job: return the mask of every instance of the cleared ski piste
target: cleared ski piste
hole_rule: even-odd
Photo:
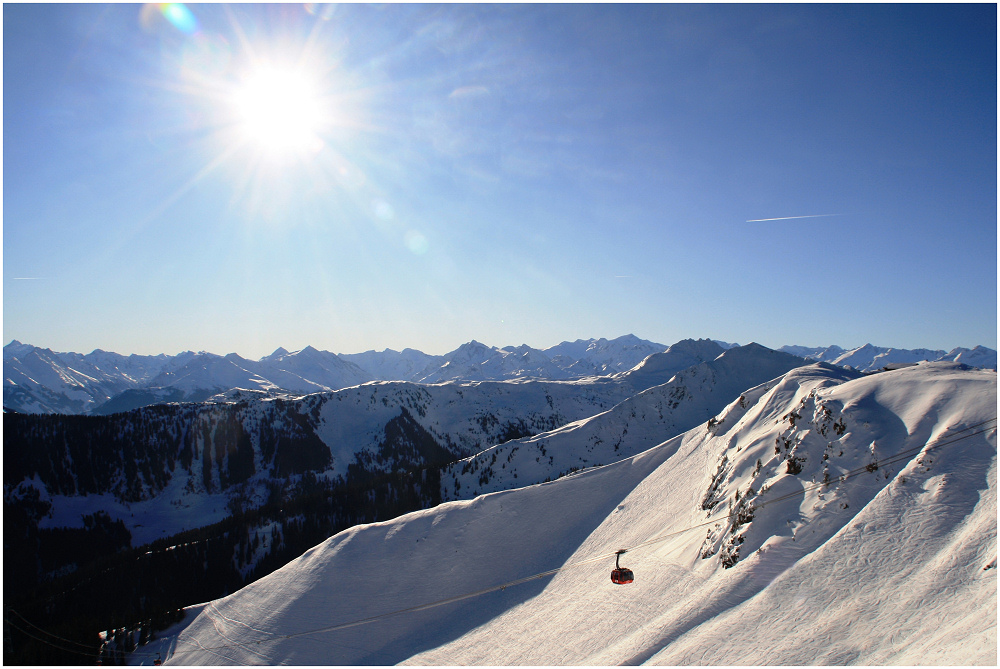
[[[132,663],[150,664],[157,651],[171,664],[428,664],[432,665],[695,664],[997,664],[996,524],[996,374],[947,363],[930,363],[855,379],[822,365],[805,366],[748,392],[724,410],[711,433],[702,425],[633,457],[544,484],[490,494],[343,531],[272,574],[228,597],[189,609],[187,619],[129,657]],[[635,584],[617,587],[608,579],[618,548],[629,548],[621,563],[635,571]],[[558,569],[549,575],[437,606],[425,606]],[[751,499],[752,519],[735,522],[729,511]],[[720,558],[737,547],[739,560],[726,570]],[[791,456],[801,471],[788,473]]]

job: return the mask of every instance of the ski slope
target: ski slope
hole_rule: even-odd
[[[187,619],[129,657],[147,665],[158,651],[172,664],[427,664],[431,665],[698,664],[997,664],[996,611],[996,374],[951,363],[924,363],[914,367],[862,377],[822,364],[798,368],[733,400],[710,430],[704,424],[635,456],[546,483],[448,503],[385,522],[355,527],[336,535],[274,573],[225,598],[190,609]],[[618,548],[629,548],[621,562],[635,571],[634,584],[614,586],[608,578]]]

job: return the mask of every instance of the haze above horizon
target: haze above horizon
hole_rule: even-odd
[[[100,349],[141,355],[202,349],[259,358],[280,347],[348,352],[407,348],[441,354],[473,339],[497,346],[526,343],[538,349],[585,337],[637,336],[667,344],[699,335],[744,343],[935,348],[997,346],[996,5],[88,5],[6,4],[4,17],[4,338],[68,352]]]

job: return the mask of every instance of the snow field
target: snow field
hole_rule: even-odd
[[[661,664],[740,664],[899,663],[996,664],[996,569],[982,569],[996,558],[996,375],[935,363],[861,378],[821,364],[798,369],[731,402],[711,431],[702,425],[639,454],[544,484],[482,496],[343,531],[271,575],[204,608],[177,632],[171,663],[531,665],[648,663]],[[375,622],[324,632],[319,630],[427,604],[561,567],[554,575],[457,602],[379,618]],[[617,548],[631,548],[621,562],[635,571],[635,584],[616,587],[608,578]],[[867,467],[909,450],[907,458],[889,466]]]

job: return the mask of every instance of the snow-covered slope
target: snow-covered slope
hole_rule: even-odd
[[[871,371],[880,369],[891,363],[912,363],[929,360],[936,360],[945,354],[944,351],[924,349],[907,350],[877,347],[869,344],[846,352],[834,359],[833,364],[850,367],[864,371]]]
[[[302,350],[277,356],[273,355],[256,363],[248,363],[247,368],[252,369],[281,387],[296,392],[306,393],[336,390],[358,385],[375,379],[375,377],[355,364],[331,352],[323,351],[308,346]]]
[[[28,413],[81,413],[98,402],[102,402],[115,393],[129,386],[123,384],[119,386],[102,384],[99,380],[76,371],[61,361],[49,350],[34,349],[19,353],[19,357],[10,357],[4,359],[4,406]]]
[[[844,354],[845,350],[841,346],[833,345],[826,347],[810,347],[794,345],[785,345],[776,350],[785,352],[805,358],[822,362],[831,362],[840,356]]]
[[[705,339],[698,340],[688,339],[674,344],[663,352],[651,354],[641,362],[627,371],[616,374],[614,378],[620,378],[638,391],[665,383],[680,371],[701,363],[713,360],[724,353],[725,349],[713,341]],[[788,354],[780,353],[779,357],[783,358]],[[761,350],[769,350],[754,344]]]
[[[201,351],[185,364],[177,368],[162,372],[152,379],[143,387],[130,389],[93,408],[90,412],[104,415],[125,411],[155,403],[172,402],[201,402],[218,393],[222,393],[230,389],[238,388],[275,393],[281,390],[279,385],[249,369],[253,364],[232,353],[224,357]],[[324,389],[313,386],[314,390]]]
[[[661,344],[641,339],[631,333],[611,340],[603,338],[598,339],[578,340],[571,342],[566,341],[542,351],[555,363],[573,376],[604,375],[628,370],[652,354],[664,351],[667,347]]]
[[[315,406],[317,421],[316,434],[332,453],[331,474],[343,475],[352,462],[368,462],[370,467],[388,471],[398,464],[385,446],[388,424],[400,418],[404,411],[406,420],[438,445],[457,455],[471,455],[492,444],[540,432],[602,412],[632,395],[629,387],[608,378],[587,381],[551,382],[547,381],[458,383],[423,385],[400,382],[377,382],[305,399]]]
[[[997,351],[986,347],[977,345],[972,350],[960,347],[954,349],[938,359],[944,361],[953,361],[968,365],[973,367],[997,370]]]
[[[312,393],[333,391],[370,381],[372,377],[352,363],[341,359],[336,354],[308,347],[290,354],[282,349],[258,361],[247,360],[234,353],[222,356],[200,351],[183,365],[164,372],[149,380],[145,386],[128,390],[93,408],[92,413],[106,415],[158,403],[173,402],[200,402],[241,396],[240,391],[249,391],[250,395],[287,398]]]
[[[634,381],[646,376],[644,388],[666,382],[674,371],[708,360],[737,345],[715,340],[684,340],[669,347],[628,335],[617,338],[578,340],[539,350],[526,345],[499,348],[472,341],[443,356],[432,356],[412,349],[340,355],[310,347],[291,353],[281,348],[255,362],[238,356],[186,351],[175,356],[125,356],[97,349],[90,354],[58,353],[13,341],[4,347],[4,407],[24,413],[109,414],[152,404],[187,401],[220,401],[244,392],[275,398],[290,398],[309,393],[337,390],[373,380],[396,380],[426,383],[522,379],[561,380],[635,372]],[[862,371],[876,371],[888,366],[928,360],[958,361],[976,367],[996,369],[996,351],[983,346],[949,351],[892,349],[867,345],[848,351],[836,346],[824,348],[785,346],[779,350],[813,360],[851,366]]]
[[[274,573],[225,598],[193,608],[187,620],[131,658],[148,662],[158,650],[174,664],[430,664],[434,665],[693,664],[997,664],[996,533],[996,374],[949,363],[933,363],[862,377],[821,364],[801,367],[732,401],[711,431],[701,426],[632,457],[547,483],[455,502],[339,533]],[[617,549],[629,548],[621,562],[635,571],[635,583],[617,587],[607,578]]]
[[[428,368],[439,366],[445,362],[445,356],[430,355],[411,348],[406,348],[398,352],[388,348],[380,352],[372,350],[355,354],[339,354],[340,358],[353,363],[368,373],[374,380],[384,380],[415,381],[419,380],[421,372]]]
[[[550,480],[577,470],[617,461],[645,450],[669,438],[707,422],[743,391],[779,377],[794,368],[807,364],[804,359],[753,344],[724,351],[717,359],[697,364],[671,376],[671,381],[650,388],[621,402],[609,410],[546,432],[506,442],[444,467],[441,476],[442,500],[468,498],[483,493],[514,488]],[[650,356],[647,361],[672,354],[668,352]]]
[[[172,360],[167,356],[125,356],[98,350],[86,355],[75,353],[58,353],[14,340],[3,348],[4,368],[4,407],[28,413],[84,413],[117,393],[143,384],[169,365]]]
[[[866,344],[860,347],[846,351],[838,346],[822,347],[782,346],[779,350],[809,359],[850,367],[862,371],[877,371],[891,365],[908,364],[924,361],[947,361],[958,362],[974,367],[992,369],[997,368],[997,351],[983,346],[977,346],[972,349],[958,347],[947,353],[943,350],[921,349],[903,349],[882,347]]]
[[[230,498],[246,499],[250,509],[263,501],[274,487],[294,486],[296,478],[307,473],[328,480],[347,476],[351,467],[370,474],[396,472],[444,464],[476,453],[490,445],[541,432],[603,412],[632,395],[631,387],[609,378],[565,382],[491,382],[424,385],[402,382],[374,382],[329,393],[316,393],[294,401],[261,401],[256,395],[265,391],[230,391],[222,399],[242,404],[150,407],[110,416],[93,416],[84,421],[69,418],[9,417],[4,438],[15,451],[8,454],[4,472],[5,503],[39,498],[48,507],[39,524],[42,528],[83,526],[83,516],[100,511],[124,523],[137,545],[224,519]]]
[[[424,383],[437,383],[447,381],[472,380],[498,380],[524,378],[559,380],[570,378],[569,374],[553,363],[546,354],[525,345],[500,349],[473,340],[445,356],[443,364],[436,366],[437,361],[418,375],[417,381]]]

